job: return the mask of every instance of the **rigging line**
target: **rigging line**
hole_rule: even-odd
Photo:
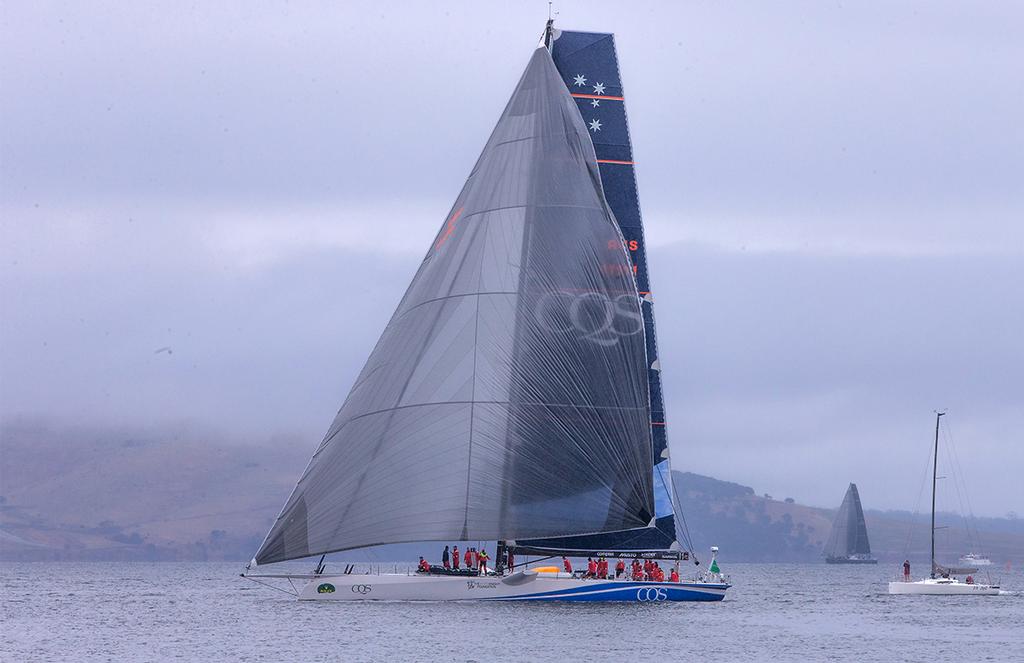
[[[970,527],[966,516],[963,497],[961,491],[960,481],[958,481],[958,474],[959,474],[952,449],[951,440],[949,436],[948,425],[944,430],[946,455],[953,481],[952,481],[958,502],[960,519],[966,531],[968,539],[968,544],[972,546]]]
[[[925,471],[922,477],[915,503],[914,510],[911,516],[906,540],[903,551],[906,559],[909,555],[909,552],[914,532],[914,528],[920,509],[921,498],[930,473],[929,471],[932,465],[932,446],[929,444],[929,454],[926,461],[925,467]]]
[[[697,561],[696,553],[683,511],[681,502],[678,496],[678,492],[674,481],[670,481],[672,491],[674,506],[674,514],[681,520],[682,528],[678,531],[683,534],[684,542],[694,557],[694,561]],[[671,463],[669,463],[669,470],[671,473]]]
[[[290,596],[298,596],[298,592],[290,591],[269,583],[258,580],[250,576],[244,574],[240,574],[241,577],[257,584],[289,595]]]
[[[951,428],[948,422],[945,430],[948,440],[948,446],[952,453],[953,459],[956,465],[956,472],[963,487],[963,498],[966,502],[969,516],[969,520],[965,520],[966,527],[969,539],[972,538],[972,525],[973,527],[973,541],[968,541],[973,545],[978,547],[980,553],[980,548],[982,544],[980,533],[977,526],[977,522],[970,499],[970,495],[967,489],[966,476],[962,468]]]

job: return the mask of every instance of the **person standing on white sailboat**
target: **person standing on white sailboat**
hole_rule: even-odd
[[[909,560],[905,560],[903,564],[903,573],[905,582],[910,582],[911,574],[911,568]]]

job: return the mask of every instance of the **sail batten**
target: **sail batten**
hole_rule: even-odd
[[[643,528],[653,519],[656,503],[650,436],[651,413],[643,312],[625,241],[604,196],[596,156],[587,129],[546,48],[536,50],[470,176],[343,405],[255,558],[260,564],[374,545],[412,541],[563,536]]]

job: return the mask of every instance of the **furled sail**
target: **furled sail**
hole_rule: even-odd
[[[855,484],[851,483],[833,523],[831,534],[825,547],[825,553],[827,557],[838,558],[854,555],[871,555],[870,547],[867,534],[866,525],[858,490]]]
[[[604,197],[593,145],[576,105],[544,47],[534,54],[463,189],[346,400],[255,557],[260,564],[385,543],[575,535],[642,528],[654,518],[655,494],[650,428],[651,414],[643,312],[624,238]]]
[[[613,34],[556,30],[551,41],[552,58],[586,125],[595,150],[604,193],[622,234],[636,280],[643,313],[647,367],[648,390],[651,401],[650,439],[656,466],[653,473],[657,521],[640,530],[602,533],[585,537],[516,541],[522,552],[570,552],[591,553],[639,550],[669,550],[679,538],[675,516],[675,504],[668,449],[666,420],[654,318],[654,300],[651,291],[633,153],[625,107],[624,95]]]
[[[964,575],[976,573],[979,571],[979,567],[955,566],[946,567],[936,562],[933,565],[933,575],[947,577],[957,575]]]

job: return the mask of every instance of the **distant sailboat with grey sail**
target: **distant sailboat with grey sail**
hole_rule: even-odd
[[[713,558],[709,570],[691,581],[675,578],[680,564],[695,561],[685,528],[676,518],[653,311],[630,141],[613,34],[557,31],[550,21],[491,136],[370,357],[244,576],[253,579],[286,578],[303,600],[718,601],[729,587]],[[416,573],[356,574],[351,564],[335,574],[325,570],[325,554],[386,544],[491,541],[498,545],[494,571],[479,575],[422,562]],[[514,556],[615,558],[635,561],[633,574],[581,573],[558,567],[504,566]],[[311,574],[265,573],[265,565],[319,555],[317,569]],[[664,579],[658,559],[675,567]],[[643,559],[653,571],[635,572]]]
[[[877,564],[877,559],[872,556],[867,531],[866,524],[858,490],[856,484],[850,483],[839,510],[833,522],[831,533],[825,547],[825,561],[830,564]]]

